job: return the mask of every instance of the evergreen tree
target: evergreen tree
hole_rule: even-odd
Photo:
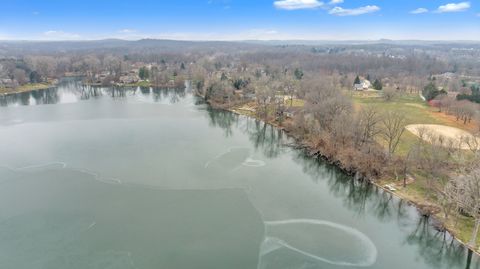
[[[422,92],[422,94],[428,102],[429,101],[433,99],[437,96],[441,94],[446,94],[448,93],[444,90],[438,90],[438,89],[435,84],[436,83],[431,82],[426,86],[425,86]]]
[[[354,81],[354,84],[360,84],[361,82],[359,76],[357,75]]]
[[[224,81],[228,79],[225,73],[222,73],[221,78],[222,81]]]
[[[145,67],[141,67],[139,70],[139,75],[140,79],[144,80],[147,79],[148,79],[149,75],[149,70]]]
[[[303,78],[304,74],[302,70],[298,68],[296,68],[294,72],[294,75],[297,80],[301,80]]]
[[[256,71],[255,69],[255,76],[258,80],[262,75],[262,74],[261,70],[257,69]]]
[[[29,76],[29,79],[31,83],[38,83],[42,81],[42,79],[40,75],[37,71],[32,71]]]
[[[473,95],[480,95],[480,86],[478,85],[473,85],[470,87],[472,94]]]
[[[375,79],[374,83],[373,84],[373,88],[376,90],[382,90],[383,88],[383,86],[380,80],[379,79]]]

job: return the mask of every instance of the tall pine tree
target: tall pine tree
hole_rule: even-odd
[[[356,84],[360,84],[361,82],[359,76],[357,75],[354,81],[354,86]]]
[[[383,86],[380,80],[379,79],[375,79],[374,83],[373,84],[373,88],[376,90],[382,90],[383,88]]]

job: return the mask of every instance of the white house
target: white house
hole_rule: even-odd
[[[18,83],[15,79],[4,78],[0,78],[0,87],[9,88],[14,88],[20,85]]]
[[[370,81],[365,79],[362,79],[359,84],[354,84],[354,90],[359,91],[363,90],[367,90],[372,86]]]
[[[359,91],[363,90],[364,88],[363,89],[363,84],[359,83],[360,84],[354,84],[354,90]]]
[[[119,77],[119,82],[125,84],[130,84],[138,82],[141,79],[135,74],[127,74],[129,75],[124,75]]]

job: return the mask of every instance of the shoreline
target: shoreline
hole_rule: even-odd
[[[248,113],[242,112],[238,105],[229,106],[213,103],[206,101],[208,105],[215,109],[226,111],[260,121],[285,132],[285,134],[295,141],[291,146],[299,150],[303,150],[308,157],[313,158],[319,158],[331,165],[335,166],[343,172],[357,180],[363,181],[368,184],[371,184],[384,191],[391,194],[398,199],[400,199],[415,207],[420,215],[431,218],[432,222],[430,224],[435,229],[441,232],[448,232],[450,236],[467,249],[480,256],[480,251],[476,250],[456,236],[457,230],[447,227],[446,223],[433,213],[425,210],[437,205],[430,203],[425,203],[420,200],[413,199],[395,191],[391,191],[382,184],[382,180],[388,180],[385,178],[381,178],[377,181],[364,176],[358,177],[359,172],[354,167],[346,168],[344,164],[338,159],[324,155],[321,150],[313,147],[303,139],[293,132],[284,126],[279,125],[275,122],[262,119]],[[2,93],[0,88],[0,96],[6,96],[10,94],[15,94],[46,89],[57,86],[54,84],[43,84],[41,87],[35,88],[24,89]],[[205,98],[197,93],[193,93],[201,98]],[[124,85],[123,87],[129,87]]]
[[[355,178],[358,172],[353,169],[346,169],[340,160],[333,159],[326,156],[318,149],[313,148],[300,138],[284,127],[272,122],[241,112],[233,107],[224,107],[212,105],[211,103],[207,102],[211,106],[216,109],[224,110],[239,115],[247,117],[266,123],[285,132],[289,137],[293,138],[295,142],[293,146],[298,149],[303,150],[310,158],[319,158],[325,161],[329,164],[334,165],[348,175],[354,177],[353,180],[362,180],[368,184],[372,184],[376,187],[381,189],[386,192],[391,194],[395,197],[404,201],[409,205],[414,206],[421,216],[431,218],[432,222],[430,224],[433,228],[441,232],[446,232],[456,241],[465,248],[479,256],[480,256],[480,251],[476,250],[456,236],[456,231],[446,226],[444,221],[443,221],[434,214],[429,214],[424,211],[424,209],[432,205],[422,203],[421,201],[417,201],[406,196],[402,195],[397,192],[390,190],[377,181],[370,178],[363,177],[361,178]],[[437,222],[440,225],[436,225]]]
[[[55,87],[58,84],[52,83],[36,83],[34,84],[28,84],[14,88],[0,88],[0,95],[4,96],[12,94],[17,94],[26,92],[30,92],[34,91],[43,90]]]
[[[161,84],[156,84],[151,82],[143,81],[141,82],[125,84],[120,84],[118,83],[110,85],[103,85],[100,83],[83,83],[84,86],[97,87],[119,87],[126,88],[137,87],[141,87],[162,88],[171,89],[178,88],[174,85],[168,84],[169,83]]]

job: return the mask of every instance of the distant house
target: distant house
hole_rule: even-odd
[[[285,99],[283,95],[275,95],[274,100],[276,103],[284,103],[285,101]]]
[[[358,91],[367,90],[372,86],[370,81],[365,79],[362,79],[359,84],[354,84],[354,90]]]
[[[129,72],[129,74],[139,74],[139,70],[141,69],[135,68],[133,70],[132,68]]]
[[[364,84],[359,83],[361,84],[354,84],[354,90],[359,91],[364,90],[363,85]]]
[[[244,97],[249,100],[256,100],[256,95],[253,93],[247,93],[243,95],[245,96]]]
[[[104,71],[99,74],[96,74],[95,77],[95,83],[99,83],[99,84],[106,80],[107,77],[110,76],[110,72]]]
[[[130,84],[138,82],[140,79],[137,75],[133,74],[129,74],[121,76],[120,75],[119,82],[125,84]]]
[[[444,73],[436,76],[439,77],[447,79],[452,79],[456,77],[455,73],[450,72],[446,72]]]
[[[13,79],[14,80],[7,78],[3,78],[5,79],[0,79],[0,87],[5,88],[14,88],[20,85],[18,83],[17,81]]]
[[[287,108],[285,112],[285,116],[289,118],[293,118],[294,117],[296,112],[298,111],[294,108],[288,107],[290,108]]]
[[[372,85],[370,81],[366,79],[364,80],[361,81],[361,82],[364,88],[364,89],[368,89],[371,88]]]

